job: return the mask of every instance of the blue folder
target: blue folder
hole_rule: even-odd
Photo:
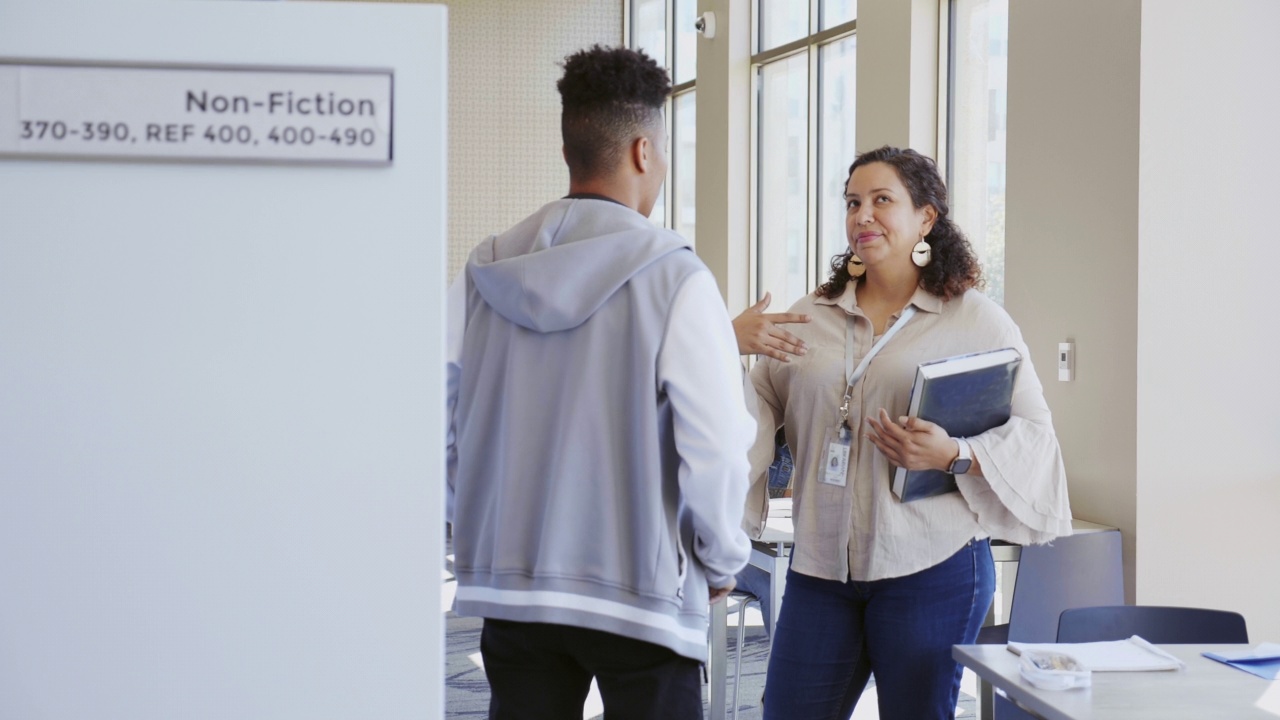
[[[1209,652],[1204,652],[1203,656],[1269,680],[1275,680],[1280,674],[1280,644],[1266,643],[1253,650],[1224,654]]]

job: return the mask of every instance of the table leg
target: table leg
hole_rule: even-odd
[[[710,605],[709,659],[708,670],[709,719],[714,720],[724,720],[726,715],[727,667],[727,598]]]
[[[774,632],[784,593],[785,581],[789,566],[789,559],[784,549],[779,547],[770,574],[770,612],[765,621],[768,625],[768,636],[771,650]]]
[[[978,678],[979,696],[979,714],[980,720],[994,720],[994,692],[993,687],[990,682],[982,678]]]

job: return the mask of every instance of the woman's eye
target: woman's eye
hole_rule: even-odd
[[[891,200],[886,196],[880,196],[876,198],[876,202],[880,204],[886,204]]]
[[[851,210],[857,208],[859,204],[856,200],[847,200],[846,205],[847,209]]]

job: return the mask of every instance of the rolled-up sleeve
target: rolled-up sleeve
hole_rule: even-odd
[[[748,457],[750,482],[745,507],[743,526],[751,537],[758,538],[762,535],[768,516],[769,497],[768,492],[768,472],[776,453],[775,436],[778,429],[783,424],[784,408],[773,383],[773,368],[777,361],[761,359],[754,366],[747,379],[744,391],[747,406],[756,421],[756,435]]]
[[[1010,323],[1005,342],[1022,354],[1022,363],[1016,379],[1010,421],[969,440],[984,477],[962,475],[957,478],[957,483],[984,531],[990,535],[1025,544],[1042,543],[1059,536],[1071,534],[1071,517],[1067,493],[1066,474],[1061,451],[1052,422],[1052,418],[1026,344],[1017,328]]]

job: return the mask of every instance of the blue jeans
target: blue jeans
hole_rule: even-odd
[[[769,630],[767,619],[771,610],[770,577],[769,573],[763,569],[752,565],[748,565],[736,575],[735,589],[748,592],[757,597],[762,615],[766,620],[764,625],[767,635]]]
[[[849,718],[871,674],[875,675],[881,720],[920,720],[954,718],[962,669],[951,657],[952,644],[972,644],[991,604],[996,577],[988,540],[970,542],[954,555],[931,568],[903,577],[866,582],[825,580],[789,571],[767,672],[764,719],[844,720]]]

